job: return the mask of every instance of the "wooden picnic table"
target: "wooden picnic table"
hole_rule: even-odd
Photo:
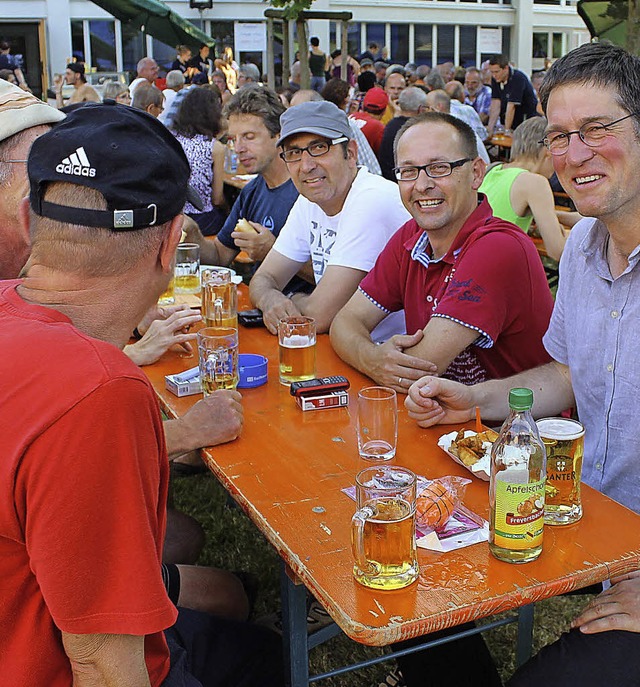
[[[503,563],[492,557],[485,542],[446,554],[419,549],[420,576],[418,582],[401,591],[385,592],[364,588],[353,579],[350,533],[354,504],[342,491],[365,465],[358,455],[355,426],[357,390],[373,382],[341,361],[332,349],[327,334],[317,337],[317,376],[344,374],[351,382],[349,408],[302,412],[278,378],[278,340],[264,329],[239,329],[240,353],[261,353],[269,358],[269,383],[259,388],[242,390],[245,419],[242,436],[234,442],[202,451],[206,464],[281,556],[287,573],[283,587],[284,633],[292,686],[308,685],[308,649],[319,642],[306,635],[305,587],[324,606],[342,631],[355,641],[370,645],[386,645],[513,609],[520,609],[519,662],[528,658],[531,643],[533,602],[581,588],[640,567],[640,516],[585,485],[583,489],[584,517],[577,524],[565,527],[545,527],[543,552],[537,561],[521,565]],[[451,474],[470,478],[470,473],[450,459],[437,445],[438,436],[454,429],[450,426],[421,429],[408,417],[400,397],[397,463],[431,479]],[[164,375],[193,367],[198,362],[169,351],[158,363],[144,368],[156,391],[163,409],[173,418],[184,414],[201,396],[178,398],[165,389]],[[488,515],[488,483],[473,476],[465,497],[465,506],[487,519]],[[250,307],[245,287],[240,287],[240,307]]]

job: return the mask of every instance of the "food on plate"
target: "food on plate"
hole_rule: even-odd
[[[250,233],[258,233],[254,227],[244,218],[240,218],[237,223],[235,227],[235,231],[239,232]]]
[[[471,467],[484,458],[493,443],[498,437],[498,433],[492,430],[488,429],[482,432],[470,434],[464,430],[460,430],[450,446],[449,451],[458,458],[466,467]]]

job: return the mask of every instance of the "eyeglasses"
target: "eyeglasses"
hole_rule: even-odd
[[[324,155],[329,152],[331,146],[348,141],[349,139],[343,136],[329,141],[324,140],[314,142],[306,147],[295,147],[283,151],[278,155],[287,163],[292,163],[300,161],[305,150],[311,157],[319,157]]]
[[[23,160],[16,160],[10,159],[8,160],[0,160],[0,163],[26,163],[29,161],[25,159]]]
[[[560,133],[552,133],[540,141],[553,155],[562,155],[568,150],[570,139],[573,134],[577,134],[581,141],[589,147],[597,147],[601,145],[608,134],[611,127],[631,117],[639,115],[635,112],[606,124],[598,122],[589,122],[584,124],[580,129],[572,131]]]
[[[395,176],[398,181],[414,181],[418,179],[420,171],[424,171],[429,178],[440,178],[450,176],[454,169],[463,165],[472,160],[471,158],[465,158],[451,162],[437,162],[424,165],[409,166],[397,167],[393,169]]]

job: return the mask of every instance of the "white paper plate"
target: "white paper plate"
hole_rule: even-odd
[[[485,481],[489,481],[490,477],[490,457],[488,454],[474,465],[470,467],[466,465],[455,455],[449,450],[452,443],[455,439],[458,433],[455,431],[441,436],[438,440],[438,445],[457,463],[462,466],[474,475]],[[473,431],[465,430],[465,438],[477,434]]]

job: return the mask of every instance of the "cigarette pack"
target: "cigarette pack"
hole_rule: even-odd
[[[322,394],[302,396],[296,397],[296,402],[302,411],[307,411],[347,406],[349,402],[349,396],[347,391],[341,390]]]
[[[181,373],[168,375],[165,376],[165,384],[167,389],[174,394],[179,397],[197,394],[202,392],[199,373],[199,367],[195,367]]]

